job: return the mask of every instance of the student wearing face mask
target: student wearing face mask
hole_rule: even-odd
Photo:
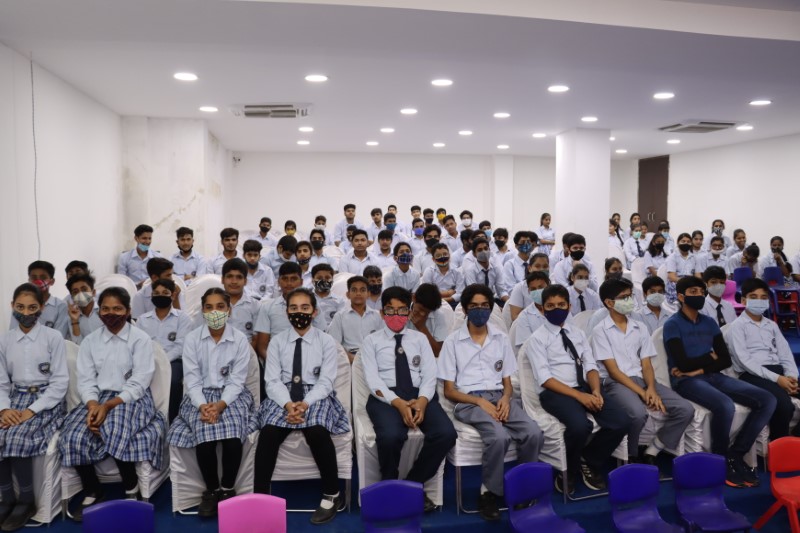
[[[716,266],[721,268],[727,272],[727,268],[728,260],[725,254],[725,246],[723,238],[715,235],[711,239],[709,244],[710,248],[708,252],[699,253],[696,259],[696,271],[701,274],[708,268],[712,266]]]
[[[150,226],[145,224],[141,224],[134,229],[134,235],[136,246],[134,249],[122,252],[118,259],[117,268],[117,273],[128,276],[136,284],[138,289],[147,278],[146,265],[149,260],[155,257],[161,257],[157,251],[151,249],[152,236],[154,229]]]
[[[491,241],[494,233],[491,222],[488,220],[482,220],[478,225],[478,231],[484,234],[487,239]]]
[[[459,270],[451,266],[451,256],[449,248],[444,243],[439,243],[433,247],[433,256],[434,264],[426,269],[422,277],[422,283],[432,284],[436,285],[442,298],[453,307],[460,301],[460,296],[465,287],[464,277]]]
[[[712,266],[705,270],[702,277],[707,287],[707,295],[704,306],[701,313],[711,318],[717,323],[720,328],[735,321],[737,316],[735,310],[730,302],[722,299],[726,286],[727,276],[724,269],[720,267]]]
[[[779,267],[784,278],[784,284],[791,283],[793,268],[783,251],[784,247],[784,241],[781,236],[775,236],[770,239],[770,253],[766,254],[759,262],[759,269],[763,276],[764,268],[771,267]]]
[[[434,216],[434,211],[430,208],[425,208],[423,211],[423,218],[425,227],[433,225],[438,225],[436,220]]]
[[[286,315],[291,327],[276,335],[269,346],[264,378],[267,396],[262,402],[255,419],[255,424],[260,431],[259,442],[256,450],[254,472],[254,493],[270,494],[272,477],[281,445],[291,432],[297,430],[302,432],[319,469],[322,486],[322,501],[311,517],[312,524],[322,524],[333,520],[345,501],[339,489],[336,451],[331,436],[347,433],[350,429],[348,415],[335,393],[334,386],[338,370],[338,352],[336,343],[331,336],[312,326],[313,317],[317,315],[316,300],[312,292],[304,288],[297,288],[287,295]]]
[[[481,436],[484,448],[482,459],[482,483],[478,506],[481,517],[488,521],[499,520],[500,516],[497,499],[504,494],[503,480],[505,456],[512,441],[516,443],[519,462],[537,462],[544,440],[544,434],[537,424],[526,413],[519,398],[514,398],[511,377],[517,370],[517,362],[506,334],[488,323],[494,305],[492,292],[485,285],[470,285],[464,291],[461,304],[468,320],[445,340],[440,357],[438,378],[444,380],[444,395],[455,404],[454,418],[474,427]]]
[[[460,222],[457,226],[457,231],[460,233],[462,230],[467,229],[475,230],[477,229],[473,224],[473,215],[471,211],[467,210],[463,210],[459,215]]]
[[[411,267],[414,261],[414,257],[410,245],[404,242],[400,242],[394,247],[393,254],[395,265],[386,277],[385,282],[386,287],[400,286],[414,293],[420,284],[420,272]]]
[[[472,248],[472,253],[476,262],[465,263],[462,267],[462,272],[467,286],[476,283],[483,284],[490,288],[495,296],[496,302],[502,307],[509,297],[503,271],[495,267],[490,260],[490,254],[488,241],[482,238],[473,239]]]
[[[259,300],[272,298],[276,287],[275,279],[272,269],[267,267],[260,261],[262,248],[260,243],[255,240],[247,240],[243,245],[243,254],[244,260],[248,268],[246,287],[252,296]]]
[[[456,251],[450,253],[451,263],[452,268],[460,270],[464,263],[465,259],[472,260],[471,251],[471,246],[475,235],[480,235],[480,233],[467,229],[460,232],[461,247]]]
[[[551,226],[551,215],[548,213],[543,213],[540,217],[540,225],[536,232],[539,238],[538,251],[540,253],[549,254],[552,248],[556,243],[556,232]]]
[[[584,264],[576,264],[573,268],[569,280],[570,284],[568,290],[570,297],[570,306],[573,316],[581,312],[589,310],[599,310],[604,307],[597,293],[589,288],[589,270]]]
[[[656,276],[658,270],[666,261],[668,255],[665,249],[666,239],[660,234],[656,234],[651,240],[644,255],[644,265],[648,276]]]
[[[504,263],[511,258],[516,255],[515,250],[509,246],[509,234],[507,229],[500,227],[493,231],[492,232],[492,237],[487,237],[487,240],[490,240],[490,251],[496,256],[500,258],[502,263]]]
[[[28,267],[28,282],[38,287],[42,294],[43,301],[39,323],[44,326],[57,330],[64,338],[68,338],[70,334],[70,320],[69,313],[66,303],[58,297],[51,295],[50,290],[54,283],[55,268],[50,262],[38,260],[31,263]],[[18,327],[18,320],[12,315],[9,322],[9,329],[14,329]]]
[[[368,296],[366,302],[368,307],[379,311],[381,308],[381,297],[383,290],[383,273],[377,266],[369,266],[364,269],[363,275],[367,280]]]
[[[600,296],[609,315],[592,330],[591,343],[595,358],[602,363],[599,368],[605,398],[611,398],[622,406],[631,422],[631,427],[628,437],[628,453],[630,461],[656,465],[655,457],[662,451],[669,450],[675,453],[694,414],[694,409],[690,403],[671,389],[656,382],[652,359],[657,355],[649,331],[645,325],[629,318],[634,309],[633,286],[628,280],[607,280],[600,286]],[[658,411],[667,415],[653,440],[647,443],[641,443],[640,434],[647,420],[647,410]],[[647,446],[643,456],[638,455],[640,443]]]
[[[203,257],[194,250],[194,233],[192,229],[185,227],[179,227],[176,232],[178,251],[171,256],[170,260],[173,264],[174,273],[182,278],[187,284],[199,274],[202,274],[205,270],[204,261]]]
[[[313,252],[311,243],[308,241],[299,241],[295,250],[295,256],[297,264],[301,267],[301,275],[303,282],[303,286],[310,289],[313,288],[313,283],[311,271],[310,262]]]
[[[722,237],[725,243],[726,249],[734,244],[728,236],[724,235],[725,225],[724,221],[720,219],[716,219],[712,222],[711,233],[703,240],[702,250],[707,252],[710,248],[710,240],[712,236],[717,236]]]
[[[173,272],[173,265],[169,260],[160,257],[155,258],[148,262],[147,269],[151,283],[142,287],[133,297],[131,303],[131,310],[132,318],[137,319],[143,314],[155,309],[152,300],[153,287],[152,283],[159,279],[163,279],[172,280]],[[185,306],[184,297],[179,287],[176,287],[172,293],[173,299],[172,304],[175,308],[181,309]]]
[[[561,260],[566,259],[570,257],[570,248],[569,241],[575,234],[571,232],[568,232],[562,235],[561,245],[560,249],[554,246],[549,255],[549,263],[553,270]]]
[[[569,277],[574,266],[578,264],[583,264],[589,270],[589,288],[596,291],[598,287],[594,273],[594,269],[590,259],[585,253],[586,243],[585,238],[579,234],[572,234],[569,239],[568,243],[569,257],[564,259],[555,266],[551,272],[551,280],[555,283],[565,286],[569,285]]]
[[[408,241],[412,248],[413,253],[417,256],[419,256],[425,252],[426,248],[424,236],[425,222],[419,218],[413,218],[411,225],[411,235],[409,241]]]
[[[711,417],[711,452],[727,458],[726,485],[737,488],[757,486],[759,482],[756,472],[745,463],[743,458],[771,418],[776,406],[775,396],[765,390],[721,373],[725,369],[731,366],[730,354],[719,327],[714,320],[700,313],[705,303],[706,283],[695,277],[684,277],[676,284],[680,310],[664,323],[663,338],[667,353],[673,389],[685,398],[708,409]],[[751,409],[742,427],[731,443],[730,434],[735,402]]]
[[[273,275],[277,277],[280,268],[285,262],[295,262],[295,252],[298,241],[292,236],[285,235],[279,239],[275,249],[269,251],[266,255],[262,255],[260,260],[265,266],[273,271]]]
[[[423,447],[406,476],[406,480],[424,483],[435,475],[446,455],[455,443],[457,436],[452,423],[442,409],[436,394],[437,363],[428,341],[422,333],[407,329],[412,298],[408,291],[399,287],[392,287],[383,292],[381,315],[385,326],[364,339],[360,354],[370,395],[367,401],[366,409],[375,431],[381,480],[398,479],[401,453],[409,429],[419,428],[424,435]],[[425,512],[434,511],[437,505],[425,496]]]
[[[507,290],[513,290],[513,286],[524,280],[527,273],[533,251],[538,242],[538,236],[533,231],[518,231],[514,236],[514,242],[517,253],[510,258],[503,266],[505,280],[508,285]]]
[[[85,337],[98,328],[102,327],[102,322],[99,317],[98,310],[95,300],[95,280],[89,273],[73,275],[67,282],[67,288],[72,298],[72,303],[68,305],[68,312],[70,320],[70,340],[79,345]]]
[[[329,264],[321,263],[312,268],[311,272],[315,298],[317,299],[317,306],[320,314],[328,328],[335,314],[344,304],[344,300],[331,292],[335,272]]]
[[[254,400],[246,385],[250,354],[249,342],[241,332],[227,324],[230,308],[230,299],[222,288],[210,288],[201,298],[205,326],[194,330],[185,338],[184,377],[186,393],[180,402],[179,414],[170,427],[167,438],[170,445],[180,448],[194,448],[198,464],[205,486],[197,515],[205,518],[216,516],[218,503],[236,496],[234,487],[242,459],[242,444],[249,433],[250,420],[254,410]],[[217,466],[217,444],[221,445],[221,480]]]
[[[324,244],[328,246],[334,246],[333,232],[327,228],[327,218],[323,215],[317,215],[315,218],[314,225],[313,229],[315,229],[323,232],[324,238]],[[309,239],[311,235],[309,231]]]
[[[84,496],[78,507],[71,512],[72,518],[80,523],[84,509],[104,500],[105,496],[94,466],[109,456],[114,459],[120,474],[126,499],[140,499],[136,462],[149,461],[157,471],[162,469],[166,421],[161,413],[156,409],[150,389],[155,368],[153,342],[147,333],[130,325],[130,297],[124,289],[113,286],[103,291],[98,298],[99,312],[104,326],[87,336],[81,344],[77,361],[77,381],[81,403],[70,412],[65,419],[59,440],[59,448],[64,466],[74,467],[79,475]]]
[[[522,346],[535,331],[546,322],[543,312],[541,296],[544,289],[550,285],[550,280],[545,272],[537,271],[533,271],[528,274],[525,282],[525,286],[529,293],[529,298],[532,302],[522,310],[515,319],[516,327],[516,336],[512,341],[517,349]]]
[[[623,279],[623,269],[622,262],[616,257],[607,258],[604,264],[605,276],[603,281],[614,280],[618,280]],[[602,307],[593,313],[587,325],[588,331],[592,331],[599,323],[609,316],[606,308]],[[639,308],[643,305],[643,297],[640,290],[635,287],[633,288],[635,310]]]
[[[436,213],[436,219],[435,223],[441,227],[443,227],[444,223],[444,220],[447,216],[447,212],[445,208],[439,207],[441,208],[437,208]]]
[[[646,233],[643,229],[641,224],[631,225],[631,236],[625,243],[623,248],[627,261],[628,269],[635,259],[639,258],[643,258],[647,249],[647,237]]]
[[[530,291],[527,284],[528,275],[533,272],[540,272],[549,278],[550,274],[549,269],[549,261],[547,255],[540,253],[536,253],[531,256],[531,260],[528,267],[528,274],[525,281],[517,283],[512,290],[507,305],[511,306],[511,312],[512,322],[516,319],[523,310],[531,304]]]
[[[667,281],[667,298],[670,303],[677,301],[675,286],[679,279],[696,275],[696,262],[697,256],[691,253],[692,249],[692,237],[687,233],[682,233],[677,237],[678,249],[666,259]]]
[[[253,238],[262,244],[262,247],[272,249],[277,246],[277,238],[270,233],[272,228],[272,220],[268,217],[261,217],[259,224],[259,230]]]
[[[666,321],[673,314],[668,310],[661,307],[666,299],[666,287],[663,279],[657,276],[653,276],[645,279],[642,284],[642,288],[645,304],[637,311],[632,314],[631,318],[645,324],[651,336],[656,330],[664,325]]]
[[[420,271],[424,272],[429,267],[433,265],[432,250],[433,246],[440,242],[441,234],[441,228],[435,225],[430,225],[426,227],[425,226],[423,236],[426,249],[421,255],[417,255],[417,265]]]
[[[663,249],[667,256],[674,252],[676,244],[670,233],[670,225],[668,221],[662,220],[659,224],[657,234],[661,234],[665,241]]]
[[[310,259],[309,266],[312,270],[317,264],[329,264],[335,271],[338,270],[338,258],[329,256],[324,250],[326,243],[326,234],[322,229],[316,228],[311,230],[309,238],[312,249],[312,254]]]
[[[741,252],[736,253],[729,257],[728,262],[727,271],[732,278],[733,272],[738,268],[742,268],[746,267],[751,269],[754,277],[761,277],[762,274],[759,263],[760,249],[755,243],[749,245]]]

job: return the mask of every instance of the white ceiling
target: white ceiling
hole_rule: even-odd
[[[800,42],[720,36],[550,20],[414,10],[323,5],[175,0],[74,0],[68,1],[6,0],[0,4],[0,39],[120,114],[160,117],[208,118],[210,129],[226,147],[238,151],[303,151],[497,154],[496,144],[509,144],[511,155],[555,155],[554,134],[576,127],[608,128],[616,138],[611,148],[628,148],[627,157],[637,158],[800,133]],[[312,102],[313,114],[301,120],[241,119],[229,116],[226,108],[235,103]],[[685,119],[729,120],[754,124],[754,131],[672,135],[655,129]],[[187,70],[199,74],[199,82],[183,83],[171,79],[174,72]],[[315,86],[302,80],[306,74],[319,72],[329,75],[329,82]],[[573,90],[557,96],[545,90],[552,83],[567,83]],[[440,76],[455,80],[451,88],[433,88],[429,81]],[[663,89],[677,93],[672,101],[653,101],[652,94]],[[753,98],[770,98],[775,104],[761,109],[747,105]],[[196,110],[201,105],[217,105],[221,112],[211,117]],[[402,116],[398,110],[409,105],[420,109],[415,117]],[[579,117],[592,114],[601,119],[592,126],[582,124]],[[493,119],[493,111],[510,111],[510,119]],[[299,125],[313,125],[315,133],[297,133]],[[788,0],[770,0],[773,9],[793,3]],[[547,132],[547,140],[533,140],[532,132]],[[748,0],[705,0],[740,5]],[[380,134],[383,126],[396,127],[395,134]],[[459,137],[461,128],[475,131],[471,137]],[[296,146],[298,139],[310,139],[311,146]],[[433,149],[432,142],[446,142],[445,149]],[[680,145],[666,145],[669,138],[682,139]],[[379,147],[366,147],[369,140],[380,141]]]

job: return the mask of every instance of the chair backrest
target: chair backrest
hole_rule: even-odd
[[[550,499],[553,488],[553,469],[550,464],[538,462],[519,464],[504,474],[504,484],[505,500],[512,515],[515,506],[535,500],[545,500],[551,505]]]
[[[448,303],[443,301],[439,311],[442,313],[448,326],[450,333],[456,329],[456,323],[455,312],[452,307]]]
[[[193,321],[201,312],[201,299],[203,295],[208,289],[215,288],[223,288],[220,276],[215,274],[205,274],[194,279],[190,285],[183,291],[184,299],[184,308],[182,309]]]
[[[512,347],[515,356],[517,356],[519,352],[519,347],[516,342],[517,330],[519,326],[519,321],[514,321],[511,325],[509,329],[508,337]]]
[[[391,531],[421,531],[421,520],[424,509],[424,491],[421,483],[402,480],[384,480],[361,489],[361,517],[367,532],[381,530],[381,523],[391,523],[392,527]]]
[[[676,457],[673,462],[673,480],[676,492],[694,491],[706,489],[720,489],[725,485],[726,463],[724,456],[703,452],[695,452]]]
[[[780,268],[776,266],[770,266],[763,269],[762,276],[763,281],[767,282],[771,286],[778,285],[782,285],[784,281],[784,277],[782,272]]]
[[[733,270],[732,277],[733,281],[735,281],[737,288],[741,285],[743,281],[754,277],[753,270],[749,267],[740,267]]]
[[[342,346],[337,345],[339,355],[338,362],[337,377],[334,383],[334,389],[340,402],[350,417],[352,416],[352,400],[351,377],[351,365],[350,360],[346,351]]]
[[[77,385],[77,358],[79,350],[79,346],[71,341],[66,341],[66,358],[69,380],[68,388],[66,396],[67,410],[69,412],[81,403]]]
[[[773,477],[778,473],[800,471],[800,437],[787,436],[775,440],[769,443],[768,467]]]
[[[522,345],[523,346],[519,349],[517,358],[518,366],[518,373],[522,400],[526,411],[542,409],[537,391],[535,386],[536,380],[535,373],[526,354],[526,347],[530,341],[530,339]]]
[[[612,507],[625,506],[637,502],[647,502],[654,507],[659,490],[659,479],[658,468],[652,465],[638,464],[628,464],[617,468],[609,473],[609,500]]]
[[[220,533],[286,533],[287,529],[286,506],[286,500],[275,496],[260,494],[243,494],[220,502],[218,506],[218,524]]]
[[[86,509],[83,515],[83,523],[82,532],[87,533],[106,533],[110,531],[117,533],[152,533],[155,529],[154,505],[150,503],[132,500],[115,500],[94,505]]]
[[[248,371],[245,386],[251,393],[253,397],[255,409],[258,409],[261,401],[260,394],[260,386],[259,363],[255,350],[250,345],[250,360],[248,366]]]
[[[660,327],[653,332],[651,339],[656,350],[656,356],[650,359],[652,364],[657,382],[664,386],[671,387],[667,353],[665,347],[663,340],[663,327]]]
[[[729,302],[735,307],[743,307],[740,303],[736,301],[737,285],[735,281],[731,280],[726,280],[725,290],[721,298]]]
[[[625,265],[627,262],[624,252],[621,245],[609,242],[608,257],[614,257],[618,259]]]
[[[154,351],[155,365],[155,371],[150,386],[155,406],[163,415],[165,420],[169,420],[168,414],[172,367],[163,348],[158,342],[152,341]]]
[[[127,276],[122,274],[110,274],[97,280],[95,286],[95,290],[98,296],[107,288],[112,287],[120,287],[126,290],[132,298],[137,292],[136,284]]]
[[[340,272],[335,274],[331,291],[331,293],[342,298],[346,298],[347,288],[347,280],[355,274],[344,272]]]
[[[340,248],[336,246],[329,245],[323,247],[323,254],[329,257],[334,258],[340,258],[344,256],[344,252]]]
[[[505,305],[501,312],[502,317],[507,327],[510,331],[513,322],[511,314],[511,305]]]
[[[366,404],[370,394],[369,388],[366,379],[360,352],[357,352],[352,363],[352,393],[353,415],[355,416],[366,411]]]
[[[187,286],[183,278],[175,274],[173,274],[171,278],[180,289],[182,291],[186,290]],[[143,282],[142,287],[148,286],[152,284],[152,280],[149,277]]]
[[[590,310],[582,311],[572,317],[573,324],[581,329],[587,336],[592,332],[588,326],[592,316],[593,316],[598,309],[592,309]]]
[[[641,284],[647,276],[647,271],[645,267],[643,258],[639,257],[634,260],[631,264],[630,268],[631,272],[631,281],[635,284],[641,285]]]

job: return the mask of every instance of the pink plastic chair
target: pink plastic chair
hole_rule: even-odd
[[[243,494],[221,502],[218,506],[218,524],[220,533],[287,533],[286,504],[285,499],[263,494]]]
[[[745,307],[745,306],[735,300],[735,295],[737,291],[737,286],[735,281],[731,280],[726,281],[725,291],[722,296],[722,299],[727,301],[732,304],[736,312],[737,316],[741,314]]]

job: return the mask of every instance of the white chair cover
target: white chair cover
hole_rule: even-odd
[[[366,409],[366,404],[370,394],[364,373],[363,364],[358,353],[354,360],[352,369],[353,407],[353,417],[356,436],[356,455],[358,463],[359,488],[362,489],[381,480],[375,431]],[[408,438],[402,450],[399,468],[399,473],[401,478],[405,477],[419,454],[424,443],[424,435],[418,428],[408,431]],[[424,484],[425,493],[436,505],[443,506],[443,486],[444,460],[435,476]]]
[[[587,337],[591,334],[591,330],[589,328],[589,324],[592,317],[597,310],[595,308],[590,310],[582,311],[572,317],[573,325],[577,326],[584,332]]]
[[[355,274],[344,272],[340,272],[334,275],[334,279],[331,291],[331,293],[341,298],[345,299],[347,291],[347,280]]]
[[[167,421],[171,376],[171,366],[162,347],[157,342],[153,341],[155,361],[155,370],[150,387],[155,405]],[[167,465],[162,465],[162,470],[156,470],[149,461],[136,463],[136,469],[139,480],[139,489],[142,497],[146,502],[169,476],[169,469]],[[62,505],[65,512],[69,499],[81,491],[82,485],[76,471],[73,467],[62,467],[62,480],[61,484],[62,500]],[[74,355],[67,351],[67,360],[70,377],[70,382],[67,395],[68,411],[80,404],[80,398],[77,388],[77,350]],[[110,456],[95,465],[101,483],[120,482],[121,480],[115,461]],[[168,455],[168,446],[164,434],[164,457],[166,462]]]
[[[450,333],[456,329],[456,323],[455,312],[448,302],[443,301],[441,306],[440,311],[445,317],[449,326]]]
[[[201,314],[201,298],[206,291],[212,288],[223,288],[221,281],[221,276],[214,274],[205,274],[194,279],[190,285],[183,291],[185,309],[182,310],[194,321],[197,316]]]
[[[502,313],[498,305],[495,305],[489,319],[489,323],[507,334],[509,330],[503,318]],[[454,312],[454,325],[453,330],[458,329],[466,318],[463,308],[459,305]]]
[[[643,258],[639,257],[634,260],[631,264],[630,268],[631,272],[631,280],[634,285],[640,289],[643,281],[647,276],[647,271],[645,267]]]
[[[187,286],[185,281],[179,276],[173,274],[171,278],[180,289],[182,291],[186,290]],[[152,279],[148,278],[143,282],[142,287],[148,286],[152,284]]]
[[[335,246],[329,246],[323,246],[323,254],[329,257],[334,258],[340,258],[344,256],[344,252],[339,247]]]
[[[137,291],[136,284],[128,276],[120,274],[110,274],[97,280],[95,284],[95,290],[98,297],[106,288],[113,287],[122,287],[127,291],[131,298],[135,295]]]
[[[667,282],[667,270],[666,263],[663,263],[657,270],[657,276],[661,278],[666,284]]]
[[[624,266],[628,263],[621,245],[616,245],[610,242],[609,241],[608,257],[613,257],[617,258],[621,261]]]
[[[170,476],[172,487],[172,509],[174,514],[199,505],[201,500],[202,494],[206,489],[197,461],[194,449],[170,446]],[[242,459],[234,488],[237,494],[253,493],[253,476],[255,452],[258,432],[253,432],[248,436],[243,445]],[[259,408],[260,400],[259,363],[255,352],[251,346],[251,353],[246,382],[246,388],[253,394],[255,410]],[[221,472],[221,450],[218,446],[218,472]]]
[[[505,305],[501,311],[501,315],[506,325],[507,329],[511,330],[510,329],[513,321],[511,315],[511,305]]]

